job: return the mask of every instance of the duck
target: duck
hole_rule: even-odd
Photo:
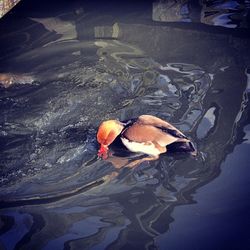
[[[179,145],[179,149],[181,149],[181,151],[190,152],[194,155],[196,155],[196,150],[193,144],[190,139],[186,136],[179,130],[168,122],[157,117],[152,115],[142,115],[138,117],[127,121],[111,120],[103,121],[100,125],[98,129],[97,136],[97,140],[100,145],[100,148],[98,152],[98,156],[104,159],[108,159],[108,154],[109,148],[116,139],[119,138],[125,148],[131,152],[136,153],[140,153],[148,155],[154,159],[158,158],[160,154],[166,153],[171,145]]]

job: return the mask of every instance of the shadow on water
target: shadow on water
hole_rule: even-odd
[[[57,7],[46,12],[37,12],[36,8],[27,14],[17,15],[28,7],[24,4],[4,17],[0,23],[1,34],[0,73],[13,76],[0,88],[0,140],[0,191],[1,195],[0,246],[7,249],[165,249],[160,243],[159,236],[167,240],[170,227],[176,223],[173,213],[178,206],[195,204],[194,193],[218,177],[223,170],[221,164],[227,162],[228,155],[233,154],[236,145],[249,144],[249,132],[247,128],[249,112],[248,102],[249,94],[249,57],[246,53],[250,40],[241,28],[231,33],[226,29],[203,26],[202,30],[195,24],[164,25],[165,19],[151,21],[152,4],[147,1],[141,10],[129,2],[123,13],[114,6],[96,9],[89,3],[80,3],[76,1],[72,6],[60,12]],[[131,161],[138,159],[140,155],[113,152],[107,162],[96,158],[98,146],[95,138],[98,125],[103,119],[114,118],[125,120],[142,114],[151,114],[168,120],[190,137],[198,149],[198,157],[192,157],[186,154],[164,154],[157,161],[144,162],[134,169],[123,168]],[[213,5],[204,4],[203,8],[219,8]],[[238,16],[240,12],[236,1],[234,1]],[[210,20],[205,23],[217,25]],[[224,4],[220,9],[224,14]],[[189,8],[194,7],[190,2]]]

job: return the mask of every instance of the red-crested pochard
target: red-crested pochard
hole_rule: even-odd
[[[120,138],[123,144],[129,151],[134,152],[138,152],[143,153],[149,155],[154,158],[158,158],[160,154],[167,152],[167,146],[171,144],[178,143],[180,142],[188,145],[189,149],[187,151],[196,154],[196,151],[193,146],[189,139],[179,130],[172,125],[165,121],[161,119],[151,115],[142,115],[137,118],[125,122],[121,122],[117,120],[110,120],[102,122],[98,130],[97,136],[97,140],[100,144],[100,148],[98,152],[98,156],[106,159],[108,155],[108,148],[114,141],[118,137]]]

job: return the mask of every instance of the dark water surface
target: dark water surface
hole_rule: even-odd
[[[24,0],[0,21],[0,73],[14,77],[0,89],[0,249],[213,249],[250,249],[250,147],[249,96],[250,86],[249,25],[249,1],[204,1],[203,5],[183,1],[181,6],[171,5],[167,11],[174,13],[173,6],[183,11],[179,16],[161,16],[161,20],[156,20],[158,4],[150,1],[136,3],[131,1],[118,3],[113,2],[67,1],[37,3]],[[197,158],[184,154],[164,154],[157,161],[144,162],[134,169],[126,168],[127,163],[142,156],[120,153],[114,150],[113,155],[106,161],[97,158],[96,131],[101,120],[112,118],[124,120],[136,117],[142,114],[152,114],[167,120],[180,129],[192,139],[198,150]]]

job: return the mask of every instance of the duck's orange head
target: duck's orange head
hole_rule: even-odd
[[[117,137],[122,131],[124,127],[119,121],[115,120],[109,120],[101,123],[101,124],[99,127],[97,134],[97,140],[100,145],[100,150],[99,148],[98,155],[99,157],[103,157],[105,160],[107,157],[108,147]]]

